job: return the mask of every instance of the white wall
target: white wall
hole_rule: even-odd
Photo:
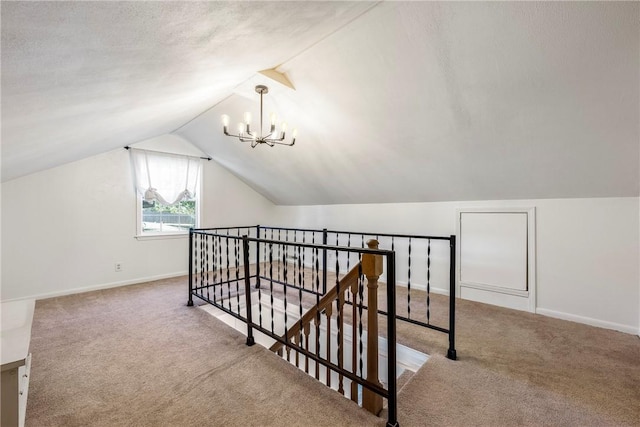
[[[556,199],[467,202],[301,206],[277,206],[276,225],[328,228],[357,231],[390,232],[438,235],[456,234],[456,208],[536,207],[537,261],[537,313],[638,334],[639,326],[639,239],[639,198],[628,198]]]
[[[187,238],[152,240],[138,240],[134,238],[136,231],[136,198],[134,193],[128,152],[122,148],[114,151],[2,183],[2,278],[0,299],[5,300],[28,297],[46,297],[184,274],[187,270]],[[213,161],[205,162],[203,172],[203,195],[202,226],[226,225],[239,223],[256,224],[274,208],[269,201],[256,193]],[[135,145],[150,149],[166,149],[197,155],[181,139],[170,135]],[[115,262],[123,263],[123,272],[114,272]]]
[[[275,206],[216,163],[204,161],[202,227],[257,224],[339,229],[361,231],[448,235],[456,233],[456,209],[474,207],[537,207],[537,309],[539,313],[635,333],[639,331],[640,313],[639,227],[640,198],[549,199],[537,200],[353,205]],[[128,152],[121,149],[6,182],[1,185],[2,277],[0,299],[5,300],[34,296],[43,297],[142,281],[187,273],[187,239],[135,240],[135,203]],[[175,149],[184,142],[166,138],[139,145],[149,148]],[[114,262],[123,263],[123,272],[114,272]]]

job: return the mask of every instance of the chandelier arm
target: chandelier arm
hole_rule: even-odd
[[[227,133],[224,134],[227,136],[234,137],[242,140],[244,137],[239,135]]]
[[[265,137],[267,138],[262,138],[271,142],[280,142],[284,141],[284,138],[273,138]]]
[[[270,141],[274,144],[289,146],[293,146],[295,142],[295,139],[293,139],[291,143],[280,142],[278,141]]]

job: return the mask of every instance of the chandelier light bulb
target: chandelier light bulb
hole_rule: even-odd
[[[239,135],[242,135],[244,132],[244,125],[243,123],[239,123],[238,126],[238,131]]]
[[[230,119],[230,118],[227,114],[221,116],[221,117],[223,125],[225,128],[228,127]]]
[[[292,135],[293,138],[295,139],[297,136],[297,129],[294,129]]]
[[[283,133],[286,132],[287,128],[287,124],[285,121],[282,125],[282,131]]]
[[[251,123],[252,117],[250,112],[245,112],[244,115],[244,121],[246,125],[250,125]]]

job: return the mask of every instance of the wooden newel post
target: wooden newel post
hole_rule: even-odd
[[[382,386],[379,380],[378,365],[378,303],[377,299],[378,280],[383,271],[383,258],[381,255],[363,254],[362,259],[362,271],[367,280],[368,295],[367,326],[367,381]],[[363,407],[372,413],[377,415],[381,412],[383,405],[382,397],[367,388],[363,388]],[[371,249],[378,249],[379,242],[374,239],[367,241],[367,246]]]

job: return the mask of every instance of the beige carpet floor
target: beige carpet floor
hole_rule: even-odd
[[[26,426],[245,426],[292,425],[296,426],[385,425],[385,419],[375,417],[259,346],[246,347],[244,336],[196,307],[186,307],[187,285],[185,277],[37,301],[31,344],[33,357]],[[527,425],[588,426],[640,426],[640,339],[636,336],[461,300],[457,301],[458,361],[446,360],[447,337],[443,334],[401,322],[398,326],[398,341],[432,355],[429,361],[403,385],[399,395],[399,419],[401,426],[502,426]],[[437,314],[446,311],[446,298],[433,296],[433,309]],[[424,297],[412,290],[412,313],[418,313]]]

